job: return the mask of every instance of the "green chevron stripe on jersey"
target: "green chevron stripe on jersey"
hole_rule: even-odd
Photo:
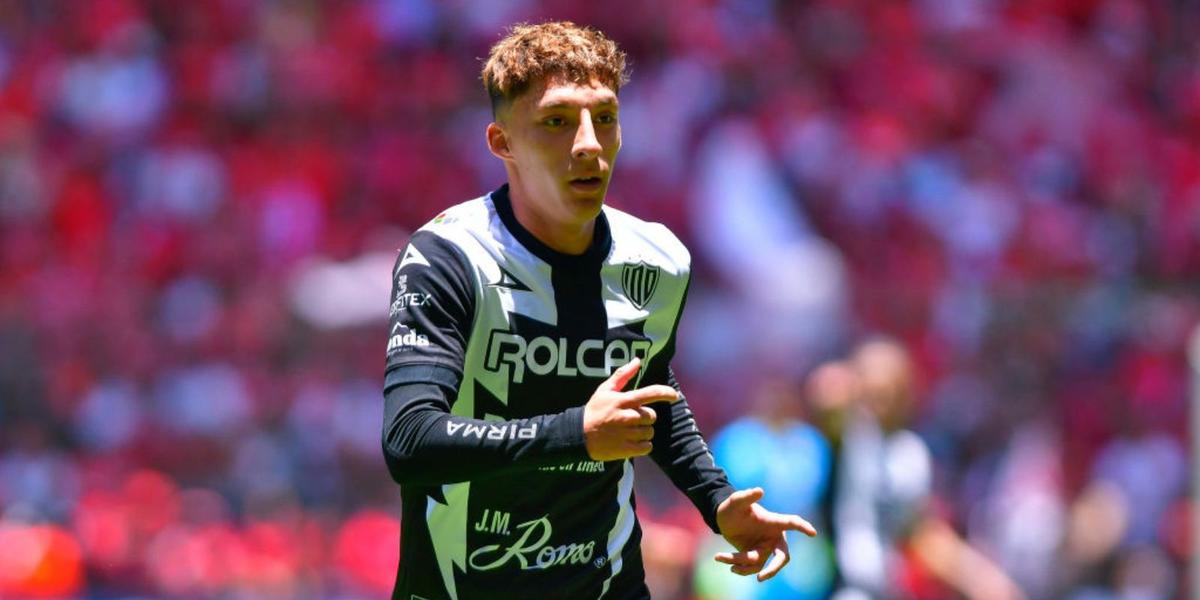
[[[467,517],[470,482],[441,486],[446,502],[445,506],[433,498],[426,498],[427,510],[426,519],[431,537],[438,540],[438,545],[433,548],[439,570],[450,598],[454,600],[458,599],[454,570],[465,571],[467,547]]]

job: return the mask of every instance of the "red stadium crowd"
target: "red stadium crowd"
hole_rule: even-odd
[[[637,2],[422,0],[303,1],[29,0],[0,4],[0,597],[367,598],[388,593],[398,551],[398,491],[385,474],[379,442],[388,270],[408,234],[448,206],[498,187],[504,174],[482,142],[489,113],[478,60],[507,24],[564,17],[604,29],[630,52],[634,80],[621,94],[625,145],[611,196],[612,204],[672,227],[693,249],[698,267],[675,368],[703,429],[711,434],[750,409],[749,383],[767,376],[801,381],[870,332],[898,339],[914,359],[918,396],[911,425],[933,452],[936,511],[1034,597],[1125,599],[1137,590],[1183,599],[1190,540],[1187,340],[1200,310],[1200,7],[1164,0],[819,0],[678,0],[646,8]],[[649,566],[661,565],[660,597],[692,597],[690,578],[703,523],[680,515],[687,501],[649,473],[640,483]],[[1103,540],[1081,534],[1081,521],[1117,518],[1122,525]],[[1079,568],[1066,575],[1045,572],[1070,557]],[[771,321],[739,318],[748,306]]]

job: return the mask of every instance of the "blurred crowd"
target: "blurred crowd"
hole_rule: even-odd
[[[1191,597],[1184,576],[1190,553],[1187,339],[1200,311],[1200,5],[1176,0],[681,0],[645,5],[636,1],[345,0],[18,0],[0,3],[0,598],[372,598],[389,591],[398,554],[398,492],[384,470],[379,443],[386,310],[391,264],[410,232],[448,206],[497,188],[504,172],[483,144],[490,113],[477,73],[490,44],[514,21],[566,18],[600,27],[629,51],[634,79],[621,93],[624,144],[610,197],[613,205],[671,226],[694,251],[696,270],[675,368],[703,429],[738,485],[763,485],[781,509],[802,511],[827,535],[794,543],[794,560],[774,586],[746,586],[714,571],[712,542],[695,512],[652,468],[638,467],[647,569],[657,598],[1062,598],[1096,600]]]

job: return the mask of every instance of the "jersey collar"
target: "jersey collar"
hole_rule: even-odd
[[[509,187],[507,183],[489,194],[503,224],[523,246],[539,258],[554,266],[578,266],[599,264],[608,256],[612,243],[609,226],[605,212],[601,210],[595,221],[593,240],[588,249],[582,255],[572,255],[559,252],[546,245],[520,224],[513,211],[509,194]]]

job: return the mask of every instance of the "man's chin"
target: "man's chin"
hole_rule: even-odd
[[[571,199],[573,204],[581,208],[587,207],[598,213],[606,198],[607,185],[601,185],[595,189],[581,190],[574,187],[568,187],[567,192],[567,197]],[[597,214],[591,214],[592,218]]]
[[[582,216],[587,220],[596,218],[601,212],[605,199],[605,193],[601,193],[593,195],[578,197],[578,205],[580,212],[584,213]]]

